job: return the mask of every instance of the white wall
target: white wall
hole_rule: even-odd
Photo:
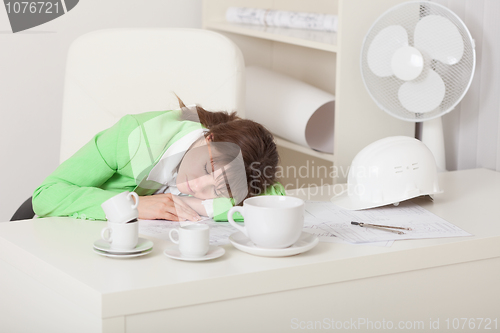
[[[470,31],[475,41],[477,58],[475,76],[468,92],[457,108],[443,117],[443,122],[445,137],[447,170],[457,170],[483,167],[500,171],[500,32],[500,0],[433,0],[436,2],[448,7],[462,19]]]
[[[81,0],[75,8],[59,18],[23,32],[12,34],[4,5],[0,7],[0,171],[2,181],[0,187],[0,221],[7,221],[21,203],[31,195],[33,191],[58,165],[59,155],[61,114],[66,54],[70,43],[76,38],[85,33],[100,29],[130,27],[176,27],[201,28],[201,0],[150,0],[146,1],[130,0]]]

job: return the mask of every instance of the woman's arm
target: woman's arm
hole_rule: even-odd
[[[105,220],[105,215],[100,205],[108,199],[125,190],[133,190],[133,182],[131,187],[113,191],[98,188],[116,174],[119,169],[126,163],[128,156],[124,156],[123,151],[117,152],[120,136],[138,126],[137,120],[127,115],[112,127],[96,135],[93,139],[67,160],[60,165],[33,193],[33,207],[36,214],[41,217],[48,216],[70,216],[94,219]]]

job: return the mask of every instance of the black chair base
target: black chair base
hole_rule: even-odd
[[[35,215],[32,204],[32,197],[29,197],[17,210],[12,217],[10,221],[15,221],[19,220],[32,219]]]

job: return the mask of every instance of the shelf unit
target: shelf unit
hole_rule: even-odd
[[[282,138],[275,135],[275,141],[277,145],[294,151],[324,160],[332,162],[334,162],[334,155],[313,150],[309,148],[294,143]]]
[[[247,66],[253,65],[263,67],[298,79],[335,95],[334,154],[321,153],[280,138],[276,138],[277,146],[285,148],[294,154],[292,160],[299,161],[309,159],[327,161],[336,170],[333,183],[345,182],[349,165],[356,154],[369,143],[384,137],[397,135],[414,136],[414,124],[402,121],[390,116],[378,108],[369,96],[363,84],[359,68],[360,60],[359,56],[364,36],[377,17],[388,9],[405,0],[221,0],[203,0],[203,28],[219,32],[227,36],[237,44],[242,52]],[[338,33],[257,26],[228,23],[225,19],[226,9],[232,6],[287,10],[305,12],[312,12],[339,15]]]
[[[329,52],[337,52],[336,39],[336,33],[329,32],[313,31],[272,27],[263,27],[254,25],[236,24],[227,23],[227,22],[214,21],[212,22],[207,22],[205,28],[215,30],[232,33],[279,42],[306,47],[308,48],[322,50]]]

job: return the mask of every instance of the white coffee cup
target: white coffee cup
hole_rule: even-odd
[[[245,200],[242,207],[238,206],[231,208],[228,213],[228,219],[230,224],[242,232],[256,245],[263,248],[285,248],[294,244],[300,237],[304,223],[304,201],[298,198],[287,196],[256,196]],[[233,216],[234,212],[240,212],[244,218],[244,226],[239,225],[234,221]]]
[[[101,232],[101,236],[103,240],[110,243],[111,249],[120,250],[130,250],[136,247],[138,243],[138,228],[139,222],[119,223],[113,223],[108,221],[107,226]]]
[[[179,245],[179,251],[183,256],[192,258],[205,256],[209,249],[209,226],[204,224],[191,224],[189,225],[183,226],[177,229],[173,229],[169,232],[169,236],[172,242]],[[174,239],[173,236],[174,232],[178,234],[178,240]]]
[[[131,192],[125,191],[109,199],[100,205],[105,213],[107,220],[113,223],[126,223],[134,219],[138,218],[138,212],[137,207],[139,203],[139,197],[136,192]]]

